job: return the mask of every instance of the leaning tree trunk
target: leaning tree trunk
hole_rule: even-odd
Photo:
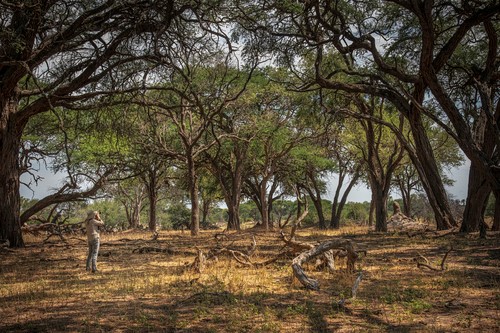
[[[468,191],[467,196],[466,203],[463,215],[463,219],[460,230],[462,232],[474,232],[479,230],[480,225],[484,223],[484,214],[491,191],[490,185],[482,173],[473,165],[471,165],[469,171]]]
[[[23,247],[24,243],[20,226],[20,194],[19,190],[20,184],[20,175],[18,155],[19,154],[22,130],[15,121],[12,116],[16,110],[18,101],[1,99],[0,122],[0,239],[8,239],[11,247]]]
[[[457,224],[451,212],[444,186],[440,176],[430,143],[421,120],[420,111],[414,108],[410,113],[409,120],[415,144],[418,161],[421,167],[416,167],[422,180],[422,182],[435,216],[437,229],[442,230],[451,228]]]

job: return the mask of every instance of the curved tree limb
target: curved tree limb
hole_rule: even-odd
[[[356,244],[346,239],[334,239],[321,243],[307,251],[303,252],[292,261],[292,267],[295,277],[308,289],[319,290],[319,282],[316,280],[308,277],[301,266],[306,262],[332,249],[341,249],[347,251],[347,270],[351,272],[354,270],[354,264],[358,257],[356,249]]]

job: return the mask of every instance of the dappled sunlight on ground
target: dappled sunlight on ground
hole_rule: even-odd
[[[160,232],[158,240],[153,240],[148,232],[128,232],[102,235],[98,265],[100,272],[92,274],[85,271],[86,245],[82,235],[66,237],[67,243],[55,238],[43,244],[43,237],[26,236],[26,248],[1,253],[0,284],[0,332],[94,332],[99,331],[132,332],[364,332],[422,332],[491,332],[500,331],[500,246],[498,236],[492,236],[486,240],[454,235],[439,238],[421,237],[408,238],[405,234],[373,234],[360,226],[336,231],[309,229],[297,230],[296,241],[315,243],[335,237],[346,237],[359,244],[367,253],[356,265],[356,270],[364,273],[356,298],[340,306],[338,300],[350,298],[352,285],[357,275],[345,271],[345,262],[338,259],[336,272],[314,271],[309,264],[307,273],[319,281],[321,290],[307,291],[292,275],[291,256],[285,256],[266,266],[258,268],[240,264],[228,255],[220,255],[200,273],[187,267],[194,262],[198,249],[206,253],[217,246],[243,251],[249,248],[254,235],[257,246],[252,258],[252,263],[259,263],[274,257],[283,249],[283,243],[276,231],[267,232],[249,229],[239,232],[229,232],[225,240],[217,242],[214,236],[217,231],[205,231],[193,238],[186,232]],[[425,257],[432,267],[439,267],[444,254],[453,245],[443,272],[416,267],[416,259]],[[148,248],[156,248],[159,252],[147,252]]]

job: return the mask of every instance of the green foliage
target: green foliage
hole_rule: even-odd
[[[174,203],[168,207],[166,211],[168,214],[170,223],[173,229],[189,229],[191,216],[191,210],[182,203]]]
[[[360,202],[348,202],[345,206],[342,212],[342,218],[348,221],[361,222],[365,223],[368,221],[369,217],[370,203],[368,202],[358,203]]]

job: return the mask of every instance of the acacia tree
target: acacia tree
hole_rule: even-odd
[[[257,206],[261,215],[261,226],[267,230],[272,227],[271,214],[273,202],[283,196],[286,190],[285,184],[290,182],[290,178],[296,176],[297,169],[295,164],[301,162],[296,153],[307,144],[307,139],[313,135],[297,117],[301,105],[297,103],[297,96],[287,91],[280,85],[272,83],[261,86],[253,107],[254,123],[252,124],[255,137],[250,141],[247,156],[248,163],[246,174],[244,192]]]
[[[112,194],[124,207],[129,228],[136,228],[140,227],[141,219],[141,213],[145,207],[144,202],[147,196],[146,186],[137,178],[130,178],[110,185],[107,192]]]
[[[455,224],[439,173],[439,169],[424,127],[424,115],[430,118],[455,138],[467,156],[484,171],[490,182],[496,184],[498,180],[496,157],[485,157],[483,152],[473,141],[458,104],[454,104],[441,81],[442,73],[453,66],[451,61],[459,48],[477,47],[478,43],[469,43],[474,29],[483,23],[489,42],[484,49],[488,50],[488,57],[481,57],[481,64],[486,63],[490,73],[494,73],[492,60],[498,51],[495,40],[496,34],[490,21],[497,17],[500,7],[496,1],[451,3],[442,1],[374,1],[366,2],[328,1],[319,0],[303,2],[256,2],[241,4],[237,8],[245,19],[243,24],[245,29],[262,34],[267,31],[270,42],[262,44],[269,50],[281,55],[298,75],[304,74],[301,61],[296,61],[296,50],[301,50],[299,56],[309,52],[315,59],[313,76],[302,76],[306,82],[315,82],[325,88],[356,93],[364,93],[386,98],[408,119],[412,132],[416,155],[412,159],[418,158],[421,167],[417,169],[434,212],[438,229],[448,228]],[[429,89],[433,94],[434,100],[438,100],[442,112],[437,113],[426,105]],[[344,64],[341,68],[330,61],[328,56],[333,51],[343,56]],[[496,76],[483,72],[481,82],[494,82]],[[492,134],[498,139],[498,128],[490,115]],[[492,96],[485,90],[483,105],[491,104]],[[348,83],[345,79],[346,75],[352,79]]]
[[[299,188],[294,192],[300,192],[300,188],[306,191],[317,212],[318,220],[318,227],[325,230],[328,226],[323,209],[323,196],[327,190],[327,175],[333,171],[339,171],[335,167],[336,162],[333,157],[335,153],[332,142],[335,141],[337,121],[336,117],[328,113],[322,113],[317,110],[322,107],[320,101],[320,91],[316,91],[312,93],[302,93],[297,102],[301,106],[297,116],[297,121],[300,127],[300,131],[311,134],[306,136],[306,141],[297,148],[293,153],[296,162],[290,165],[294,166],[295,170],[291,178],[292,184]],[[298,204],[301,204],[300,193],[296,194]]]
[[[195,29],[184,32],[193,36],[191,41],[177,45],[161,56],[161,61],[171,69],[167,74],[168,78],[155,94],[145,94],[134,102],[148,107],[150,115],[151,124],[155,139],[151,143],[151,150],[159,155],[177,161],[176,166],[185,171],[188,191],[190,195],[191,207],[191,220],[190,227],[192,235],[198,235],[200,227],[199,170],[204,164],[204,154],[212,147],[218,143],[225,134],[212,135],[211,129],[215,121],[225,107],[236,100],[243,93],[253,70],[243,72],[236,70],[230,48],[225,50],[219,45],[227,39],[210,39],[211,33],[204,30]]]
[[[370,119],[362,120],[358,121],[364,133],[365,139],[358,144],[365,163],[368,174],[367,178],[372,192],[372,206],[375,212],[375,231],[387,231],[387,202],[391,186],[392,176],[404,155],[404,149],[396,136],[392,135],[390,130],[381,125],[371,122],[371,117],[384,117],[386,107],[383,100],[379,101],[372,97],[368,101],[357,95],[354,99],[354,103],[361,113],[370,115]],[[397,126],[401,131],[404,124],[400,116]]]
[[[227,228],[231,230],[240,230],[241,226],[239,209],[243,190],[243,181],[246,177],[249,161],[247,160],[250,143],[255,137],[256,133],[252,124],[256,121],[253,114],[255,99],[259,95],[255,93],[255,82],[261,82],[262,76],[258,74],[253,76],[246,90],[239,99],[235,101],[222,110],[221,114],[215,118],[212,128],[215,137],[220,138],[212,148],[206,152],[207,167],[213,176],[218,182],[227,208],[228,216],[228,221]]]
[[[138,65],[147,61],[154,48],[143,46],[168,36],[198,9],[196,2],[160,1],[92,1],[78,2],[33,0],[28,2],[0,2],[0,129],[0,180],[0,238],[9,239],[11,247],[20,247],[24,245],[20,229],[19,200],[20,171],[19,154],[23,131],[30,118],[36,115],[62,106],[71,108],[86,101],[88,106],[95,105],[97,98],[135,87],[139,77],[132,74],[139,70]]]

